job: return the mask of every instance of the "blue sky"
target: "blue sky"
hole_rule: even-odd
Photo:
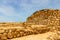
[[[49,8],[54,9],[60,9],[60,0],[0,0],[0,22],[22,22],[26,20],[26,18],[36,11],[39,10],[47,8],[51,9]]]

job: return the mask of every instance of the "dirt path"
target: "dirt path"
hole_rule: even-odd
[[[10,40],[48,40],[46,38],[51,34],[53,34],[51,32],[47,32],[47,33],[34,35],[25,36],[23,37],[12,39]]]

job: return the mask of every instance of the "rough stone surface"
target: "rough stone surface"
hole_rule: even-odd
[[[56,9],[52,10],[54,9],[43,9],[38,11],[37,11],[32,14],[32,15],[27,18],[26,22],[32,24],[39,24],[42,25],[40,24],[45,25],[59,25],[60,27],[60,10]]]

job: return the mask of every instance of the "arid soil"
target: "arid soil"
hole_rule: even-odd
[[[48,32],[46,33],[34,35],[31,35],[18,38],[12,39],[10,40],[48,40],[47,37],[48,37],[53,34],[52,33],[52,32]]]

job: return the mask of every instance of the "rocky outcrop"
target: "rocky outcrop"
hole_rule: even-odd
[[[26,23],[33,24],[46,25],[60,25],[60,10],[56,9],[52,10],[54,9],[43,9],[38,11],[37,11],[32,14],[32,15],[27,18]]]

